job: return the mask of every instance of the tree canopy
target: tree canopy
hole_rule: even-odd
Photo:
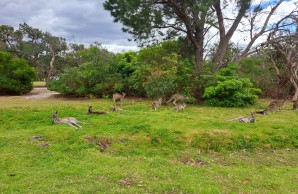
[[[268,28],[270,18],[283,0],[274,3],[270,8],[269,14],[266,13],[265,20],[260,28],[254,28],[257,22],[256,18],[263,13],[264,14],[263,10],[268,7],[261,3],[258,5],[251,6],[252,0],[239,0],[235,1],[219,0],[194,0],[190,1],[178,0],[157,0],[153,1],[141,0],[106,0],[104,3],[104,8],[109,11],[114,18],[114,22],[121,22],[123,25],[123,31],[132,34],[135,41],[138,41],[141,45],[149,43],[154,43],[161,40],[175,38],[181,36],[185,36],[191,43],[195,52],[195,66],[198,73],[203,72],[203,58],[206,53],[205,49],[207,44],[211,44],[210,37],[219,36],[219,41],[213,61],[215,63],[214,72],[226,64],[224,57],[232,37],[244,18],[248,18],[250,29],[247,30],[251,32],[250,42],[241,54],[241,59],[246,56],[254,43]],[[229,15],[225,14],[230,9],[237,13]]]

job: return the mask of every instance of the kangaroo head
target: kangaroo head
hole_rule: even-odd
[[[126,93],[122,92],[122,96],[125,97],[126,95]]]
[[[92,111],[92,106],[89,106],[87,111],[86,114],[90,114]]]
[[[52,125],[54,122],[54,120],[58,118],[58,112],[56,111],[51,117],[52,121]]]

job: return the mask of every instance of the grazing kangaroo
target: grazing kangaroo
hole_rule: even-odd
[[[180,109],[181,110],[185,109],[186,105],[185,103],[181,104],[175,104],[175,107],[172,109],[176,109],[177,113]]]
[[[253,111],[252,113],[251,111],[251,113],[250,117],[246,117],[244,116],[240,117],[230,120],[227,121],[233,121],[234,120],[245,123],[252,123],[256,122],[255,116]]]
[[[176,101],[181,101],[186,99],[190,99],[187,97],[183,96],[179,94],[176,94],[172,95],[172,97],[166,102],[168,103],[172,101],[173,99],[173,102],[176,106]]]
[[[122,102],[124,99],[126,95],[126,93],[122,92],[122,94],[117,93],[113,95],[114,107],[116,106],[116,102],[119,101],[120,101],[122,107]]]
[[[286,101],[286,99],[282,100],[276,100],[271,102],[266,109],[262,110],[257,110],[256,113],[266,115],[264,114],[268,114],[271,111],[273,111],[277,109],[277,107],[280,111],[281,110],[283,106]]]
[[[162,103],[162,98],[159,98],[159,100],[153,102],[152,105],[152,109],[157,110],[158,106],[160,106]]]
[[[96,115],[103,114],[108,114],[108,112],[104,111],[94,111],[92,110],[92,106],[89,106],[87,111],[86,114],[98,114]]]
[[[77,123],[84,123],[77,120],[77,119],[73,117],[59,118],[58,117],[58,113],[57,111],[52,115],[51,119],[52,117],[52,123],[61,124],[65,123],[68,124],[76,129],[81,128],[83,127]]]

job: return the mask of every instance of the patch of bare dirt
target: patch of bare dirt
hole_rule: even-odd
[[[201,166],[205,165],[205,162],[201,160],[192,158],[190,157],[185,157],[181,158],[178,160],[184,164],[189,165],[196,165]]]
[[[60,93],[48,90],[46,87],[34,87],[32,91],[29,93],[23,96],[26,99],[42,99],[49,98],[53,97],[57,95],[60,95]]]
[[[97,138],[91,137],[85,137],[85,140],[91,143],[96,145],[100,148],[100,152],[104,153],[106,149],[112,144],[114,140],[112,138],[103,136],[99,136],[101,137],[95,137]]]
[[[119,180],[118,183],[119,185],[126,186],[131,186],[135,184],[136,184],[136,182],[129,178],[124,178],[126,179]]]

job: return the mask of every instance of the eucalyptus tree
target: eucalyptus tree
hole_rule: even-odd
[[[60,37],[56,37],[47,32],[43,32],[42,30],[32,27],[25,23],[19,25],[19,29],[17,30],[10,26],[4,25],[0,25],[0,49],[14,54],[21,58],[23,58],[27,60],[29,64],[35,68],[40,79],[45,79],[46,83],[48,83],[49,79],[52,75],[55,69],[54,64],[56,57],[64,58],[64,54],[67,48],[66,42],[65,38]],[[48,57],[51,60],[47,60]]]
[[[280,94],[283,87],[289,82],[291,83],[294,89],[292,100],[293,102],[293,109],[298,109],[298,10],[295,10],[288,15],[282,18],[273,26],[273,30],[268,36],[267,41],[263,43],[259,50],[260,53],[268,57],[279,81],[276,90],[277,97],[284,97]]]
[[[260,14],[267,7],[262,5],[252,7],[252,0],[238,0],[234,1],[228,0],[154,0],[150,1],[146,0],[106,0],[103,5],[105,9],[109,11],[114,18],[114,22],[121,22],[123,25],[123,31],[132,34],[135,41],[139,42],[141,46],[166,39],[176,38],[180,36],[186,36],[193,46],[195,54],[195,66],[198,74],[202,73],[203,69],[203,62],[206,46],[212,42],[210,38],[219,37],[219,42],[215,56],[212,60],[216,65],[213,70],[216,71],[225,64],[224,57],[232,37],[245,17],[251,12]],[[263,28],[256,33],[256,38],[253,34],[248,45],[241,57],[246,57],[252,46],[261,35],[266,32],[270,18],[278,6],[285,0],[280,0],[271,7],[270,14],[266,16],[266,20]],[[226,14],[229,10],[236,11],[233,15]],[[256,20],[251,19],[252,25]],[[256,17],[253,13],[251,18]],[[254,32],[253,28],[250,32]]]
[[[64,53],[65,54],[67,47],[66,40],[65,38],[52,36],[50,33],[46,32],[45,34],[44,32],[43,39],[46,53],[49,53],[51,59],[49,63],[47,74],[45,78],[46,85],[47,84],[48,84],[53,73],[55,69],[54,63],[57,55],[58,56],[63,57]]]
[[[10,52],[14,50],[15,42],[16,38],[15,40],[14,28],[12,26],[4,25],[0,25],[0,49],[1,51],[5,51]]]

